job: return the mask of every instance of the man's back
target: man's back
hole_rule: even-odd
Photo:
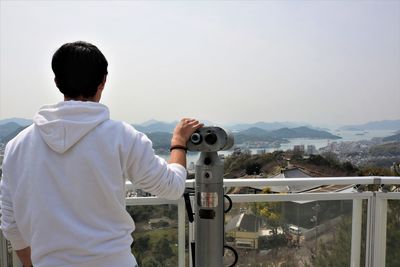
[[[132,242],[131,233],[134,229],[134,223],[125,209],[125,178],[133,178],[132,181],[150,191],[157,191],[166,197],[179,198],[184,180],[173,173],[167,163],[159,165],[162,160],[152,154],[151,144],[145,136],[126,124],[114,121],[108,119],[108,109],[101,104],[76,101],[69,101],[43,109],[35,118],[35,124],[26,129],[8,145],[4,165],[5,193],[9,193],[13,203],[14,216],[22,236],[29,241],[32,248],[32,260],[43,266],[71,266],[97,260],[108,255],[116,255],[127,250]],[[164,188],[164,180],[171,182],[175,185]],[[185,171],[181,165],[171,166],[181,172]],[[154,171],[163,173],[158,179]],[[147,185],[151,176],[152,186]]]

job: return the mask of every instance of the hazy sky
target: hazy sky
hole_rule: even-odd
[[[109,63],[109,75],[102,102],[110,107],[112,118],[136,124],[150,119],[170,121],[186,116],[208,120],[218,123],[268,121],[300,121],[316,124],[345,124],[387,119],[400,119],[400,1],[164,1],[0,1],[0,119],[15,117],[31,118],[41,105],[62,101],[62,96],[54,85],[50,64],[52,55],[64,42],[83,40],[94,43],[105,55]]]

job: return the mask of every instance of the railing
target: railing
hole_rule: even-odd
[[[326,185],[375,185],[376,191],[364,191],[350,190],[343,192],[305,193],[273,194],[233,194],[229,195],[234,203],[280,202],[305,201],[346,200],[352,201],[351,249],[351,254],[348,266],[354,267],[359,266],[362,260],[360,255],[365,253],[365,266],[370,267],[380,267],[385,266],[388,200],[400,200],[400,192],[387,192],[381,190],[383,185],[396,185],[400,184],[400,177],[330,177],[328,178],[306,178],[268,179],[264,178],[252,179],[224,179],[224,185],[226,188],[237,187],[263,187],[297,185],[313,185],[317,186]],[[178,265],[182,267],[188,264],[191,266],[191,261],[187,260],[186,245],[186,223],[185,218],[186,214],[185,205],[183,199],[175,201],[169,201],[155,197],[138,197],[134,198],[127,198],[126,202],[127,206],[158,205],[172,204],[178,206]],[[15,258],[13,265],[10,264],[11,260],[7,255],[7,246],[2,237],[0,243],[1,267],[21,267]],[[363,237],[362,230],[362,206],[363,201],[367,201],[366,231]],[[191,188],[195,187],[194,180],[187,180],[186,187]],[[189,241],[193,240],[193,226],[189,225]],[[365,251],[361,251],[362,238],[365,238]],[[127,184],[127,189],[134,189],[131,184]]]

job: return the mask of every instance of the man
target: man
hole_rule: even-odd
[[[41,108],[34,118],[34,123],[23,131],[7,144],[3,165],[3,178],[1,182],[2,217],[1,228],[6,238],[10,240],[24,266],[47,267],[133,267],[138,265],[130,251],[134,222],[125,209],[125,182],[127,178],[139,188],[158,196],[169,199],[178,199],[183,194],[186,175],[186,143],[193,132],[203,126],[195,119],[182,119],[175,128],[171,142],[171,151],[169,163],[154,155],[151,143],[147,137],[126,123],[110,120],[108,108],[99,103],[106,82],[108,62],[97,47],[85,42],[66,43],[53,54],[52,65],[56,85],[64,95],[64,101],[54,105],[48,105]]]

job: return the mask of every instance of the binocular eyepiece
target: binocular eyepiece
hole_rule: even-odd
[[[214,132],[210,132],[205,134],[204,141],[209,145],[213,145],[217,142],[218,138],[216,134]],[[199,133],[197,132],[191,135],[190,141],[195,145],[200,145],[203,140],[203,136]]]
[[[188,142],[187,143],[187,147],[189,151],[214,152],[230,149],[234,144],[234,140],[233,136],[230,132],[223,129],[219,127],[202,127],[192,134]]]

